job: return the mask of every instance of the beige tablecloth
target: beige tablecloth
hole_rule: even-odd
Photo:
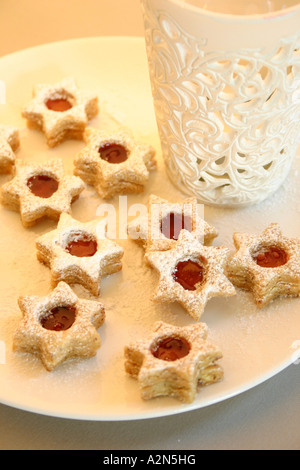
[[[168,417],[128,422],[95,422],[75,421],[38,415],[0,405],[0,449],[82,449],[135,450],[139,449],[156,450],[247,449],[300,449],[300,365],[292,365],[277,376],[243,394],[209,407],[192,412]],[[139,0],[0,0],[0,56],[31,46],[54,41],[78,37],[128,35],[143,36],[143,28]]]

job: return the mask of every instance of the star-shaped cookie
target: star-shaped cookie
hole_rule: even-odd
[[[62,282],[46,297],[28,296],[19,297],[19,306],[23,317],[14,334],[13,343],[14,352],[23,352],[38,355],[47,371],[52,371],[65,361],[72,358],[89,358],[94,356],[101,345],[100,339],[97,330],[105,321],[105,310],[101,302],[79,299],[67,284]]]
[[[67,213],[62,214],[58,223],[57,229],[43,235],[36,240],[37,256],[39,261],[43,263],[50,268],[51,272],[52,283],[55,287],[61,280],[70,284],[79,284],[96,296],[100,294],[101,279],[105,276],[118,272],[122,269],[122,265],[121,260],[125,251],[114,242],[106,238],[105,234],[106,226],[102,221],[97,219],[83,223],[74,219]]]
[[[85,187],[81,179],[72,175],[66,175],[64,171],[63,163],[61,159],[51,160],[44,163],[34,163],[17,159],[15,165],[15,172],[12,180],[4,184],[1,189],[1,201],[4,206],[12,210],[20,212],[22,224],[26,228],[33,226],[42,218],[47,217],[57,221],[61,213],[66,212],[71,212],[71,205],[79,196]]]
[[[154,331],[145,339],[139,340],[125,347],[125,369],[128,374],[138,380],[142,398],[146,400],[161,396],[167,396],[174,397],[184,402],[189,403],[193,402],[199,387],[215,383],[223,379],[224,373],[218,362],[223,356],[219,348],[207,341],[208,331],[207,325],[203,323],[182,327],[177,327],[161,322],[157,322],[154,327]]]
[[[14,166],[16,158],[15,152],[20,146],[19,132],[17,128],[7,125],[0,125],[0,174],[5,174],[11,172]]]
[[[82,90],[78,88],[73,77],[67,77],[61,81],[53,84],[38,84],[34,86],[33,93],[33,97],[26,106],[22,109],[22,116],[27,119],[28,127],[40,130],[45,134],[48,146],[53,147],[68,139],[82,139],[84,131],[89,121],[98,114],[98,95],[89,91]]]
[[[168,250],[174,246],[182,229],[188,230],[195,235],[202,244],[210,245],[218,234],[217,230],[206,222],[199,214],[197,199],[192,197],[186,199],[182,202],[173,203],[155,195],[150,195],[148,202],[148,214],[139,216],[128,224],[128,233],[131,238],[144,247],[145,251],[161,251]]]
[[[275,298],[283,296],[296,297],[300,295],[300,238],[290,238],[283,236],[279,223],[271,223],[260,235],[244,233],[234,233],[233,238],[236,251],[230,258],[227,268],[227,274],[232,283],[238,287],[251,291],[253,294],[256,305],[260,308],[264,307]]]
[[[156,165],[155,156],[155,151],[150,145],[138,143],[133,137],[129,131],[122,128],[112,132],[108,132],[92,128],[87,128],[84,135],[86,145],[77,155],[74,162],[75,168],[75,175],[79,176],[87,183],[95,187],[98,194],[103,198],[107,199],[111,198],[116,194],[140,193],[144,191],[145,186],[148,182],[151,170],[155,169]]]
[[[185,230],[182,230],[176,244],[172,249],[165,251],[156,251],[145,253],[146,261],[159,272],[159,282],[153,297],[153,300],[166,303],[176,302],[180,303],[190,316],[195,320],[199,320],[203,313],[208,300],[213,297],[224,296],[234,296],[236,291],[225,275],[224,271],[229,254],[229,249],[222,246],[205,246],[199,241],[195,235]]]

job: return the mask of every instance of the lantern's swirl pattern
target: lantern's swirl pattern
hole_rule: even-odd
[[[273,49],[238,49],[227,52],[214,51],[204,52],[207,38],[198,39],[187,33],[170,14],[164,11],[154,11],[149,0],[143,10],[146,29],[146,42],[154,102],[164,158],[170,179],[185,193],[196,197],[204,203],[237,206],[246,205],[261,201],[274,192],[285,180],[298,147],[300,127],[300,32],[288,38],[283,38]]]

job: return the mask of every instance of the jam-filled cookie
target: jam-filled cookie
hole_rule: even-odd
[[[14,352],[22,352],[35,354],[40,358],[44,366],[48,371],[52,371],[66,360],[76,358],[89,358],[95,356],[101,345],[101,341],[97,331],[104,322],[105,318],[105,309],[101,302],[78,298],[68,285],[62,282],[46,297],[28,296],[19,297],[19,306],[23,317],[14,334],[13,343]]]
[[[229,249],[222,246],[205,246],[199,241],[195,235],[185,230],[181,230],[176,246],[166,251],[156,251],[145,253],[146,261],[159,273],[159,282],[153,297],[153,300],[167,303],[176,302],[180,303],[190,316],[195,320],[199,320],[203,313],[209,299],[220,296],[231,296],[235,295],[235,288],[227,278],[224,273],[224,271],[229,254]]]
[[[19,132],[17,128],[7,125],[0,125],[0,174],[5,174],[10,173],[13,169],[16,159],[15,152],[20,146]]]
[[[98,96],[93,93],[79,89],[76,84],[74,79],[71,77],[64,79],[60,82],[53,84],[37,84],[33,90],[33,97],[27,105],[22,109],[22,116],[27,119],[28,127],[42,131],[45,135],[49,147],[54,147],[68,139],[82,139],[84,131],[89,121],[97,115],[99,111],[98,106]]]
[[[62,214],[58,223],[57,229],[43,235],[36,240],[37,256],[39,261],[43,263],[50,268],[51,272],[52,282],[54,286],[61,281],[71,284],[79,284],[96,296],[100,294],[101,279],[105,276],[118,272],[122,269],[122,259],[124,252],[123,248],[119,246],[114,242],[106,238],[105,234],[106,226],[100,220],[94,220],[83,223],[73,219],[69,214]]]
[[[233,238],[236,251],[230,259],[227,268],[227,274],[232,283],[236,286],[252,292],[255,301],[258,307],[262,308],[276,298],[281,296],[298,297],[300,294],[300,238],[289,238],[283,235],[279,224],[274,223],[270,225],[259,235],[244,233],[234,233]]]
[[[221,381],[225,374],[218,362],[223,356],[219,348],[207,341],[208,333],[207,324],[201,323],[184,327],[177,327],[161,322],[157,322],[153,331],[148,338],[139,340],[125,347],[125,369],[128,374],[138,380],[142,398],[146,400],[161,396],[167,396],[177,398],[183,402],[190,403],[194,401],[199,387],[209,385]]]
[[[95,187],[98,194],[103,198],[107,199],[111,198],[116,194],[140,193],[144,191],[145,186],[148,182],[151,170],[155,169],[156,165],[155,156],[155,150],[149,145],[137,143],[130,133],[126,130],[122,129],[112,132],[107,132],[91,128],[87,128],[84,135],[86,146],[79,152],[74,161],[75,169],[75,175],[79,176],[87,183]]]
[[[202,244],[210,245],[218,234],[217,230],[206,222],[201,216],[196,198],[189,198],[181,202],[172,203],[155,195],[150,195],[148,202],[148,214],[139,216],[128,224],[128,233],[131,238],[144,247],[145,251],[164,251],[174,247],[178,239],[180,232],[184,229],[194,234]]]
[[[15,165],[15,170],[13,179],[7,183],[5,183],[1,189],[1,201],[3,205],[12,210],[20,212],[22,224],[26,228],[33,226],[43,218],[46,217],[57,221],[61,213],[66,212],[71,212],[71,205],[79,196],[85,187],[81,179],[77,177],[66,175],[64,171],[62,159],[53,160],[39,164],[17,159]]]

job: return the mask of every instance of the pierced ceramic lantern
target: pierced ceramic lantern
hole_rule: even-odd
[[[285,180],[289,172],[298,147],[300,131],[300,3],[290,0],[294,6],[277,12],[254,15],[238,15],[210,12],[186,3],[182,0],[142,0],[146,43],[155,110],[165,164],[171,180],[183,193],[197,197],[200,202],[212,205],[245,206],[262,201],[275,192]]]

